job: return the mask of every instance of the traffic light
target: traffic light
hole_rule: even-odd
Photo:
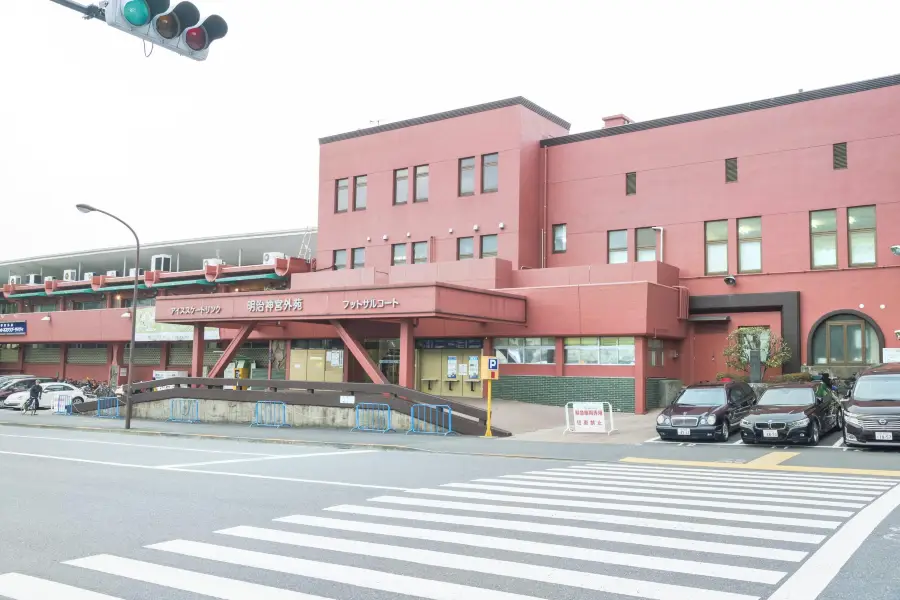
[[[156,45],[195,60],[206,60],[211,42],[226,36],[228,29],[226,21],[218,15],[211,15],[201,22],[199,9],[191,2],[183,1],[170,8],[170,0],[110,0],[106,7],[105,16],[107,24]]]

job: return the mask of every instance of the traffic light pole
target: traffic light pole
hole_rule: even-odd
[[[86,20],[95,19],[105,20],[105,9],[96,5],[84,5],[72,0],[52,0],[50,1],[62,6],[76,11],[82,14]]]

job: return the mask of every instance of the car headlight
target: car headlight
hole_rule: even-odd
[[[793,428],[797,428],[804,427],[808,426],[810,422],[810,418],[804,418],[790,423],[790,427]]]
[[[661,425],[667,425],[670,423],[670,419],[668,416],[660,414],[657,419],[657,423]]]
[[[740,427],[752,428],[752,424],[750,420],[748,419],[742,419],[740,423]]]
[[[716,422],[716,416],[713,414],[711,414],[706,417],[706,422],[710,425],[714,425]]]
[[[860,424],[858,417],[853,413],[851,413],[844,411],[843,415],[845,423],[850,424],[855,426],[859,426]]]

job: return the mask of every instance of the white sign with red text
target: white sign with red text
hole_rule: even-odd
[[[609,402],[571,402],[566,405],[566,432],[581,433],[604,433],[608,434],[615,430],[612,408]]]

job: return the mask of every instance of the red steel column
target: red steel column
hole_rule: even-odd
[[[60,359],[58,375],[57,376],[60,381],[64,380],[66,377],[66,368],[67,352],[68,344],[60,344]]]
[[[399,385],[411,389],[415,389],[415,355],[414,332],[414,325],[412,319],[403,319],[400,324],[400,353],[399,376]]]
[[[203,373],[203,366],[205,350],[205,338],[204,340],[205,324],[194,324],[192,347],[191,377],[202,377]]]
[[[256,322],[250,322],[241,327],[241,328],[225,349],[220,357],[206,375],[211,378],[220,377],[226,367],[237,353],[240,348],[249,337],[255,328],[257,324]]]
[[[635,398],[635,414],[646,414],[646,379],[647,375],[646,370],[648,357],[647,348],[647,340],[643,337],[635,337],[635,344],[634,390]]]
[[[336,330],[338,334],[344,342],[346,349],[350,351],[360,364],[368,376],[374,383],[386,385],[389,383],[384,375],[366,351],[362,343],[357,340],[353,335],[349,333],[340,320],[333,320],[329,322]]]

